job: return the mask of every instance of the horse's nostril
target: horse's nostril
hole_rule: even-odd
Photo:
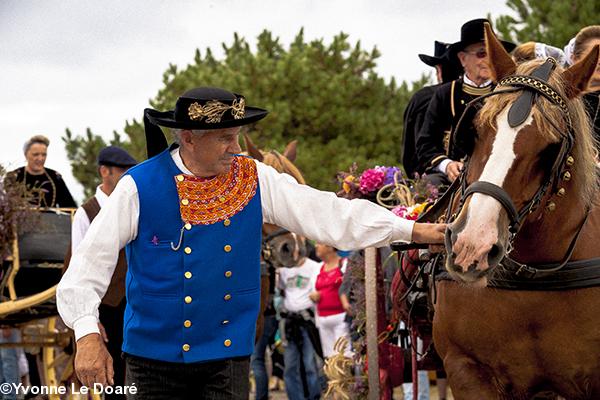
[[[497,245],[493,245],[490,251],[489,252],[489,257],[492,258],[496,258],[499,253],[499,247]]]
[[[504,253],[503,246],[499,245],[500,244],[496,244],[491,247],[491,248],[488,254],[488,263],[490,266],[494,266],[498,264],[504,255]]]

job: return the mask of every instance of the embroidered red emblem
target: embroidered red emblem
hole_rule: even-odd
[[[240,212],[249,202],[254,197],[258,183],[257,168],[254,160],[240,156],[235,156],[229,173],[218,176],[208,180],[188,175],[178,175],[174,177],[176,184],[180,202],[180,211],[183,222],[195,225],[199,224],[208,225],[225,220]]]

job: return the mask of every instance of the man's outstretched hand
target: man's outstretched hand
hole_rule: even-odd
[[[413,228],[412,235],[412,241],[416,243],[433,244],[439,244],[444,243],[444,234],[447,224],[416,223],[415,223]]]
[[[82,384],[90,388],[94,386],[94,382],[105,386],[114,384],[114,379],[113,361],[107,349],[101,336],[97,333],[93,333],[80,338],[77,342],[77,349],[75,361],[75,369],[77,376]]]

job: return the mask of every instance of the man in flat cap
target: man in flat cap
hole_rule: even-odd
[[[477,19],[466,22],[461,28],[461,40],[449,46],[448,57],[458,59],[464,71],[462,77],[444,84],[437,88],[428,106],[423,125],[417,135],[416,145],[420,168],[428,173],[430,178],[434,184],[446,184],[454,181],[459,174],[463,165],[461,160],[466,154],[465,146],[459,145],[450,137],[468,103],[472,100],[480,96],[491,92],[493,88],[489,63],[484,41],[484,23],[489,22],[485,19]],[[516,47],[513,43],[502,41],[505,48],[510,52]],[[472,121],[465,121],[468,129],[471,128]]]
[[[125,355],[128,387],[135,383],[138,399],[247,399],[249,394],[249,359],[254,347],[255,326],[259,308],[261,229],[265,221],[315,240],[341,248],[352,249],[384,245],[395,240],[442,244],[445,225],[415,223],[398,217],[386,209],[365,200],[348,200],[297,183],[287,175],[248,157],[240,155],[239,134],[241,127],[266,117],[267,110],[248,106],[244,97],[219,88],[202,87],[187,91],[177,100],[174,111],[160,112],[149,108],[144,112],[149,159],[133,168],[124,175],[92,224],[85,238],[74,252],[70,266],[57,288],[57,306],[66,324],[74,329],[78,350],[75,365],[79,379],[88,386],[113,382],[112,361],[99,334],[97,307],[109,284],[120,250],[126,246],[128,265],[123,351]],[[159,126],[172,128],[176,142],[169,147]]]
[[[449,82],[458,78],[461,72],[457,59],[448,57],[448,50],[449,44],[437,41],[434,42],[434,56],[423,54],[418,55],[422,62],[434,68],[435,67],[437,84],[424,87],[413,94],[404,112],[403,119],[402,158],[402,163],[409,178],[414,177],[415,173],[423,174],[424,170],[419,166],[416,148],[416,137],[423,124],[428,105],[437,88],[443,83]]]
[[[73,252],[83,239],[91,223],[98,214],[115,188],[119,180],[127,170],[138,163],[128,152],[123,149],[115,146],[107,146],[100,151],[98,157],[98,171],[101,178],[101,183],[97,188],[95,194],[78,208],[74,216],[72,225],[71,248]],[[125,363],[121,356],[121,348],[123,340],[123,322],[126,303],[125,296],[125,278],[127,271],[127,264],[124,250],[120,250],[114,273],[99,307],[99,318],[103,338],[106,343],[109,352],[114,362],[114,381],[116,386],[123,386],[125,378]],[[105,394],[105,399],[124,399],[125,395],[113,394]]]

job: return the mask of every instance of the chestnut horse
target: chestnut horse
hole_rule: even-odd
[[[293,163],[296,157],[296,151],[297,141],[289,142],[282,154],[274,150],[267,152],[263,152],[256,147],[247,135],[244,135],[245,142],[248,155],[261,162],[274,168],[279,172],[288,174],[294,178],[299,184],[305,184],[305,181],[301,173]],[[261,301],[259,314],[256,327],[256,336],[255,340],[258,341],[262,335],[264,320],[264,312],[268,303],[269,297],[269,292],[270,280],[269,275],[261,274]],[[270,237],[277,235],[280,237],[276,238],[283,246],[274,246],[281,252],[280,248],[288,248],[285,237],[292,234],[280,235],[277,234],[281,232],[280,228],[274,225],[265,223],[262,230],[263,234],[263,238]],[[291,243],[297,243],[296,239],[292,238]]]
[[[597,66],[598,45],[580,62],[564,70],[551,60],[534,60],[517,66],[486,25],[486,44],[494,77],[499,83],[494,92],[486,98],[474,121],[477,134],[461,180],[462,190],[453,202],[452,217],[446,233],[446,268],[453,279],[438,283],[433,327],[435,344],[448,374],[448,380],[456,399],[528,399],[540,392],[551,392],[569,399],[600,399],[600,247],[597,241],[600,236],[600,209],[598,205],[598,180],[594,142],[580,96]]]

